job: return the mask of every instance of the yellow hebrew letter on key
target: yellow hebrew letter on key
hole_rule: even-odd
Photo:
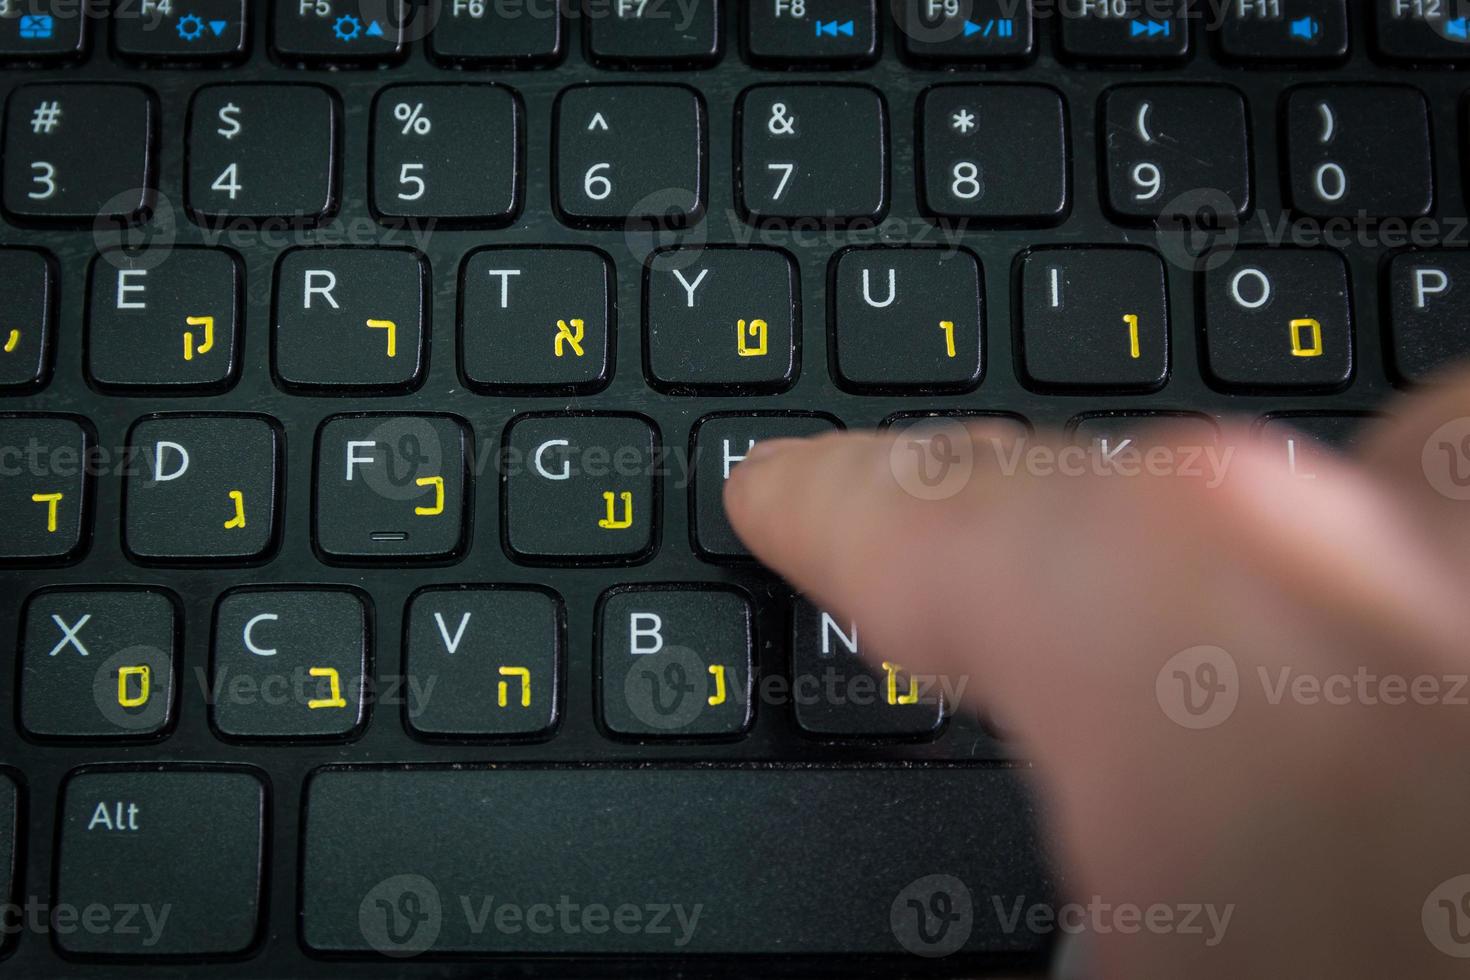
[[[598,521],[598,526],[603,529],[612,530],[630,528],[633,522],[633,494],[629,491],[624,491],[616,495],[610,491],[606,491],[602,494],[606,507],[606,517]],[[622,518],[618,518],[616,512],[616,506],[620,499],[624,512]]]
[[[436,516],[444,513],[445,495],[444,477],[438,476],[418,478],[415,482],[418,487],[431,486],[435,489],[435,503],[429,507],[415,507],[415,514],[419,516]]]
[[[47,533],[55,533],[57,530],[58,504],[65,496],[59,492],[53,493],[37,493],[32,495],[32,501],[36,503],[47,503]]]
[[[501,676],[519,678],[521,683],[521,693],[520,702],[522,708],[529,708],[532,700],[529,669],[523,667],[503,666],[498,669]],[[505,708],[508,703],[508,690],[509,682],[503,680],[498,683],[498,705]]]
[[[741,319],[738,324],[737,354],[742,357],[765,356],[768,352],[768,323],[762,319],[753,319],[747,326],[747,321]]]
[[[9,334],[3,348],[5,353],[10,353],[14,351],[19,344],[21,337],[21,333],[19,329],[12,329]]]
[[[388,358],[396,358],[396,323],[390,320],[368,319],[365,324],[370,328],[387,330],[387,348],[386,352]]]
[[[184,357],[185,361],[191,361],[196,354],[202,355],[213,349],[214,343],[214,318],[209,316],[197,317],[186,317],[186,325],[191,327],[196,326],[203,326],[203,338],[200,344],[195,347],[193,333],[189,330],[184,330]]]
[[[1304,318],[1291,321],[1290,325],[1291,333],[1291,352],[1293,357],[1317,357],[1323,355],[1323,342],[1321,325],[1316,319]],[[1304,344],[1302,340],[1303,330],[1310,339],[1310,344]]]
[[[727,698],[725,674],[725,669],[723,665],[712,665],[708,667],[708,672],[715,678],[715,693],[707,698],[708,706],[716,706],[725,702]]]
[[[954,330],[955,324],[951,321],[940,321],[940,329],[945,333],[946,347],[946,356],[951,359],[956,357],[956,351],[954,335]]]
[[[897,694],[897,674],[901,668],[897,665],[885,661],[881,664],[887,676],[887,700],[890,705],[904,705],[917,703],[918,698],[917,681],[909,677],[909,689],[907,694],[901,695]]]
[[[334,668],[313,667],[308,670],[309,676],[329,678],[330,696],[325,699],[313,699],[308,701],[308,708],[313,710],[324,708],[346,708],[347,704],[340,691],[340,680],[338,671]]]
[[[569,344],[578,358],[585,355],[581,345],[585,332],[584,320],[575,317],[569,322],[562,320],[557,320],[557,333],[554,340],[554,352],[556,357],[560,358],[564,355],[563,344]]]
[[[144,665],[122,667],[118,673],[117,701],[120,707],[140,707],[148,702],[150,694],[150,668]],[[128,681],[130,677],[138,677],[138,695],[128,695]]]
[[[225,529],[242,529],[247,526],[243,493],[237,490],[233,490],[228,493],[229,499],[235,504],[235,516],[223,524]]]

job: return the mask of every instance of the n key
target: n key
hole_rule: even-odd
[[[279,436],[273,421],[253,416],[200,415],[196,416],[159,416],[139,421],[128,436],[130,469],[126,481],[124,530],[127,549],[139,559],[157,561],[221,561],[248,562],[264,557],[274,545],[281,473]]]
[[[92,502],[89,469],[92,465],[90,428],[71,418],[39,415],[0,416],[0,506],[0,525],[7,529],[0,537],[0,558],[60,562],[74,557],[84,546]]]
[[[237,374],[238,323],[241,295],[239,262],[233,253],[220,249],[179,247],[101,253],[92,263],[87,326],[88,375],[100,388],[151,388],[181,391],[225,387]]]
[[[425,369],[426,263],[417,252],[399,249],[351,248],[299,248],[286,253],[277,266],[274,365],[277,378],[288,388],[395,392],[416,387]]]
[[[1286,140],[1292,205],[1304,214],[1320,217],[1418,217],[1430,213],[1435,197],[1428,104],[1421,92],[1406,86],[1356,86],[1323,85],[1297,88],[1286,101]]]
[[[119,84],[39,84],[19,86],[10,95],[6,108],[3,196],[6,211],[24,217],[90,224],[99,219],[130,221],[140,218],[150,202],[155,173],[153,134],[158,122],[154,95],[141,87]]]

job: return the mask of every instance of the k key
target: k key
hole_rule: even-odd
[[[1292,204],[1302,213],[1322,217],[1415,217],[1429,214],[1435,198],[1428,105],[1421,92],[1406,86],[1362,86],[1318,85],[1295,89],[1285,102],[1287,153]]]
[[[133,220],[143,215],[155,177],[154,133],[158,123],[154,94],[140,87],[121,84],[35,84],[14,88],[6,104],[3,198],[6,211],[24,217],[91,224],[98,219]]]

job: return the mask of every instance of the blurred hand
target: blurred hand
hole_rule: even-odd
[[[1091,973],[1101,978],[1466,977],[1470,958],[1470,876],[1470,852],[1470,687],[1470,504],[1440,493],[1427,475],[1440,447],[1425,448],[1445,423],[1470,415],[1470,381],[1395,405],[1359,460],[1316,465],[1317,479],[1304,481],[1244,428],[1225,431],[1226,477],[1006,474],[996,447],[1015,437],[1001,430],[969,429],[975,469],[961,491],[941,501],[906,493],[908,453],[892,454],[893,434],[847,434],[758,444],[727,482],[725,500],[734,527],[757,557],[818,604],[861,625],[865,653],[897,649],[914,673],[965,675],[969,706],[994,718],[1034,767],[1069,896],[1116,903],[1234,906],[1223,941],[1208,947],[1200,935],[1102,934],[1088,937]],[[1232,684],[1237,700],[1195,726],[1181,700]]]

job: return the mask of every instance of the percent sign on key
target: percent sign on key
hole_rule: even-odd
[[[421,102],[411,106],[405,102],[400,102],[394,106],[393,115],[395,119],[403,124],[402,130],[403,136],[412,134],[422,136],[427,135],[431,130],[432,126],[431,121],[424,113],[424,106]]]

